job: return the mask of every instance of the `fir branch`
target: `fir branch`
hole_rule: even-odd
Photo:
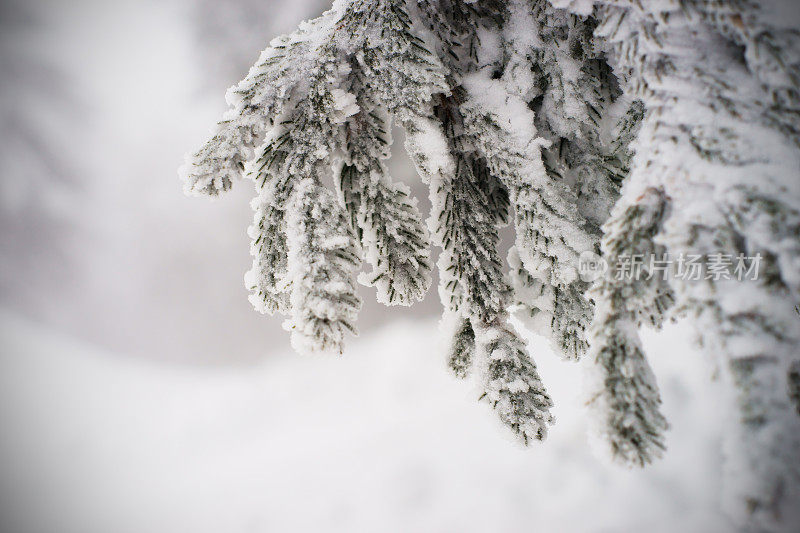
[[[300,353],[326,352],[342,354],[344,335],[347,331],[356,335],[356,315],[362,304],[356,293],[354,275],[360,264],[358,247],[348,226],[346,218],[332,193],[308,177],[296,184],[292,197],[287,224],[287,240],[289,244],[288,263],[288,274],[293,281],[291,292],[292,316],[283,326],[292,333],[292,346]]]
[[[528,356],[524,342],[506,322],[507,317],[501,316],[489,324],[478,320],[473,322],[484,388],[482,399],[488,402],[497,413],[503,423],[526,445],[535,440],[545,440],[549,426],[556,421],[549,411],[553,404],[542,384],[535,364]]]

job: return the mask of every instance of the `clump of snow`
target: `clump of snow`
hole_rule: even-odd
[[[344,91],[338,88],[335,88],[330,92],[333,99],[333,106],[336,111],[334,114],[334,123],[343,123],[349,117],[358,113],[360,108],[356,103],[356,96],[349,92]]]
[[[559,8],[566,9],[577,15],[585,15],[583,16],[591,15],[594,7],[595,0],[550,0],[550,2],[554,7]]]

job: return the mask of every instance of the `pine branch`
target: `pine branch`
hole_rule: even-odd
[[[418,34],[402,0],[354,0],[348,10],[348,17],[342,22],[342,30],[351,37],[350,49],[357,60],[365,79],[370,81],[371,95],[402,122],[416,118],[428,105],[432,95],[449,91],[441,63],[429,49],[427,44]]]
[[[800,53],[796,29],[766,16],[761,4],[752,0],[655,2],[596,0],[589,14],[586,3],[539,0],[416,0],[342,0],[326,14],[273,43],[228,98],[231,108],[207,144],[189,158],[181,171],[188,193],[216,195],[230,188],[244,168],[257,186],[251,230],[254,264],[246,279],[254,305],[262,311],[288,313],[294,346],[303,351],[341,351],[344,333],[356,329],[355,275],[362,251],[373,270],[361,277],[385,304],[406,304],[421,299],[430,282],[429,238],[413,199],[387,176],[390,115],[406,133],[406,150],[432,193],[431,240],[440,247],[440,295],[453,323],[448,365],[461,378],[477,364],[488,402],[524,443],[546,435],[551,403],[521,339],[507,321],[511,304],[548,336],[565,358],[576,359],[588,348],[598,377],[594,399],[612,453],[624,462],[645,465],[661,453],[666,422],[661,414],[658,390],[638,338],[638,327],[691,313],[707,351],[725,362],[723,375],[735,390],[740,413],[726,451],[749,473],[726,484],[753,529],[772,530],[800,490],[800,472],[791,455],[800,445],[800,420],[797,416],[799,322],[793,312],[800,298],[800,199],[791,175],[798,159]],[[580,254],[600,251],[612,267],[629,256],[741,254],[763,258],[761,277],[746,282],[708,277],[697,282],[660,276],[644,263],[636,276],[601,278],[587,296],[588,283],[576,274]],[[516,238],[509,255],[513,292],[498,254],[499,227],[513,220]],[[321,184],[333,176],[339,199]]]
[[[526,445],[535,440],[545,440],[549,426],[556,421],[549,411],[553,404],[542,384],[534,362],[528,357],[524,342],[506,322],[507,318],[500,316],[490,323],[473,321],[484,387],[482,398],[490,404],[497,413],[503,423]]]
[[[576,268],[580,252],[594,249],[596,237],[583,228],[586,224],[577,208],[577,199],[570,188],[546,170],[541,151],[543,142],[537,140],[533,114],[521,101],[508,94],[496,82],[475,77],[467,82],[468,94],[473,95],[461,107],[465,117],[465,127],[480,152],[486,159],[488,168],[506,187],[514,207],[516,236],[515,249],[526,272],[523,276],[513,276],[518,298],[533,313],[533,302],[520,299],[525,283],[540,284],[536,312],[543,311],[549,315],[549,321],[539,320],[547,336],[553,339],[562,354],[569,358],[578,358],[586,347],[582,331],[587,321],[584,317],[591,313],[589,304],[582,295],[587,286],[577,278]],[[481,100],[487,93],[491,102],[507,102],[503,107],[488,108]]]
[[[450,334],[451,338],[447,358],[448,366],[456,377],[462,379],[466,378],[469,374],[476,356],[476,341],[475,334],[470,320],[454,316]]]
[[[460,137],[463,127],[457,105],[452,98],[442,98],[437,110],[437,114],[447,138],[451,140],[451,151],[455,158],[454,174],[448,178],[430,181],[432,207],[431,222],[435,241],[443,250],[438,263],[441,275],[440,292],[444,304],[454,311],[462,310],[465,316],[487,322],[493,321],[503,310],[510,290],[503,277],[502,265],[497,252],[497,245],[499,241],[496,212],[491,211],[492,202],[488,193],[495,186],[490,184],[494,179],[489,173],[485,162],[469,149],[464,138]]]
[[[179,172],[187,194],[216,196],[230,189],[232,185],[241,175],[247,162],[252,159],[254,149],[262,143],[262,139],[273,124],[274,119],[285,111],[293,97],[298,98],[297,86],[314,75],[319,64],[314,60],[318,34],[330,31],[339,14],[331,10],[323,16],[306,24],[293,33],[273,39],[268,48],[262,52],[257,63],[251,68],[246,78],[229,90],[226,96],[230,109],[216,126],[211,138],[196,152],[186,158],[186,162]]]
[[[800,326],[792,311],[798,300],[796,268],[789,265],[800,264],[800,245],[797,232],[800,198],[791,191],[789,162],[798,158],[790,127],[766,110],[763,103],[772,101],[775,87],[754,72],[760,68],[746,58],[759,44],[743,41],[745,58],[740,53],[745,32],[732,38],[702,10],[716,11],[715,5],[686,2],[645,7],[635,2],[604,2],[598,13],[604,22],[597,31],[630,97],[643,100],[646,111],[637,139],[629,182],[623,194],[624,205],[633,206],[647,188],[661,188],[669,198],[671,216],[649,240],[658,242],[674,258],[692,256],[704,261],[716,254],[764,258],[758,279],[707,278],[698,280],[673,277],[670,285],[676,301],[674,316],[690,314],[706,351],[719,363],[738,400],[740,415],[732,422],[726,445],[729,460],[746,467],[729,469],[726,483],[728,506],[736,511],[738,521],[752,529],[779,530],[779,514],[794,506],[800,493],[800,472],[786,454],[799,446],[800,423],[788,394],[788,370],[797,357]],[[736,16],[749,17],[746,9],[729,20],[737,27]],[[652,307],[645,315],[661,313]]]
[[[354,275],[360,264],[358,247],[348,226],[347,221],[333,194],[309,177],[295,185],[287,222],[287,240],[289,244],[288,265],[288,274],[292,280],[291,302],[292,312],[291,319],[284,325],[292,334],[292,346],[300,353],[326,352],[342,354],[344,335],[347,331],[356,335],[356,317],[362,303],[356,293]]]
[[[792,25],[793,21],[788,19],[782,27],[775,24],[776,18],[772,12],[774,8],[770,4],[752,0],[731,0],[724,2],[709,0],[686,0],[686,9],[696,14],[709,25],[743,49],[743,59],[750,73],[755,76],[766,90],[770,98],[752,102],[761,106],[765,118],[800,145],[800,30]]]
[[[589,355],[599,372],[596,386],[599,390],[591,399],[592,405],[600,418],[599,431],[608,444],[612,457],[623,464],[644,466],[660,456],[665,448],[663,432],[669,427],[660,410],[661,400],[653,373],[645,358],[639,339],[636,325],[624,313],[608,316],[600,309],[603,317],[592,329],[592,346]]]
[[[293,183],[284,167],[290,162],[295,146],[291,133],[280,125],[272,131],[271,137],[259,151],[251,172],[255,174],[254,181],[261,186],[258,197],[253,200],[254,220],[248,231],[251,240],[251,254],[254,258],[252,269],[245,275],[245,282],[250,293],[249,300],[258,311],[272,315],[276,312],[287,314],[290,308],[289,299],[290,281],[287,277],[288,259],[288,250],[286,238],[286,215],[287,205],[293,189]]]
[[[609,262],[610,270],[593,285],[592,294],[596,303],[596,314],[589,333],[590,358],[598,375],[592,393],[592,403],[601,426],[600,431],[608,443],[614,458],[624,463],[642,466],[659,457],[664,449],[663,433],[669,427],[660,411],[661,402],[654,376],[645,358],[638,335],[638,328],[643,320],[660,327],[666,310],[672,303],[672,293],[663,276],[652,275],[645,263],[639,272],[620,272],[617,267],[627,259],[638,257],[663,257],[664,249],[653,244],[652,239],[660,230],[667,213],[667,200],[661,190],[649,189],[638,198],[635,205],[618,209],[604,227],[605,233],[602,245],[603,257]]]
[[[366,285],[376,287],[378,300],[387,305],[410,305],[414,302],[422,300],[430,285],[430,239],[414,200],[405,186],[391,182],[384,160],[389,157],[390,135],[390,122],[384,111],[364,96],[357,99],[360,111],[348,119],[346,126],[345,161],[338,172],[336,182],[343,202],[350,216],[351,226],[359,237],[368,262],[372,267],[372,272],[361,275],[360,281]],[[358,76],[351,90],[363,96],[366,89]]]

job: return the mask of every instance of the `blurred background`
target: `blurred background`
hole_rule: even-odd
[[[531,351],[555,400],[557,424],[547,442],[524,450],[508,439],[472,386],[450,379],[436,342],[439,305],[435,289],[415,308],[382,308],[365,288],[359,336],[341,360],[307,359],[292,354],[278,317],[261,316],[250,308],[242,280],[250,265],[247,233],[253,184],[241,181],[229,195],[215,201],[183,197],[176,172],[185,153],[198,147],[225,109],[224,90],[241,78],[269,40],[328,8],[326,0],[1,0],[0,13],[0,515],[2,533],[142,533],[304,531],[728,531],[717,500],[720,471],[718,390],[683,328],[646,336],[672,425],[666,459],[642,472],[608,465],[591,453],[579,365],[560,362],[541,339],[531,338]],[[427,210],[426,194],[398,143],[390,165],[395,178],[409,183]]]

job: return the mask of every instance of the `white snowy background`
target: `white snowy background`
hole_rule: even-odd
[[[672,424],[665,459],[642,471],[607,464],[592,453],[581,385],[582,365],[560,362],[541,339],[531,338],[531,349],[555,403],[556,423],[547,442],[524,449],[512,442],[473,388],[450,377],[437,344],[437,293],[413,309],[385,309],[372,302],[361,312],[361,332],[342,359],[302,358],[292,354],[278,318],[263,317],[250,309],[241,277],[250,265],[246,232],[252,186],[244,181],[222,200],[207,201],[183,197],[175,172],[185,152],[197,147],[224,109],[224,90],[241,76],[271,38],[324,9],[325,0],[176,0],[98,1],[15,0],[0,6],[0,368],[0,530],[4,533],[221,533],[288,531],[553,532],[717,532],[732,528],[719,511],[721,399],[712,371],[679,325],[644,336]],[[398,155],[391,164],[396,177],[413,183],[413,169]]]

